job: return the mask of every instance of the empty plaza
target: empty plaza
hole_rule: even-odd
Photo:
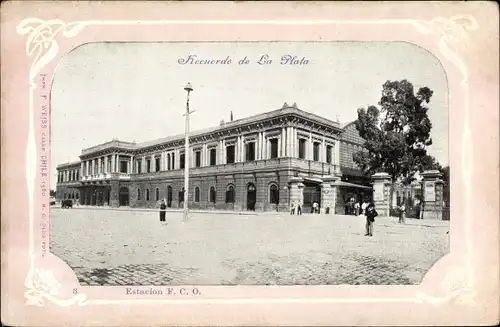
[[[72,209],[53,208],[51,212],[51,252],[67,263],[75,272],[81,285],[325,285],[329,284],[374,285],[418,284],[432,265],[449,251],[449,221],[408,219],[406,224],[398,224],[395,217],[377,217],[373,237],[364,236],[365,217],[334,215],[311,215],[293,216],[282,213],[236,214],[232,213],[191,213],[188,222],[182,222],[182,212],[167,212],[168,225],[162,227],[156,211],[76,208]]]

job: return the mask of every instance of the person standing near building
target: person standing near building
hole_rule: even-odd
[[[366,215],[366,209],[368,205],[368,202],[365,200],[364,200],[361,206],[361,213],[362,215]]]
[[[297,215],[302,215],[302,205],[300,201],[297,206]]]
[[[354,204],[355,215],[358,216],[359,216],[360,212],[360,205],[359,201],[356,201],[355,206]]]
[[[162,200],[160,206],[160,221],[162,225],[166,225],[166,205],[164,200]]]
[[[296,206],[294,201],[291,205],[290,211],[290,215],[294,215],[295,214]]]
[[[375,217],[379,215],[378,214],[373,203],[371,203],[367,206],[366,211],[366,232],[365,236],[373,236],[373,225],[375,221]]]
[[[399,219],[398,223],[405,223],[405,215],[406,207],[403,201],[399,208]]]

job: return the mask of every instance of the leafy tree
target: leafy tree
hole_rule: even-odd
[[[427,115],[428,110],[427,106],[434,92],[427,87],[422,87],[415,94],[413,85],[407,80],[400,81],[388,81],[383,84],[382,96],[378,107],[371,105],[366,110],[362,108],[358,109],[358,118],[355,124],[360,136],[365,139],[365,147],[367,151],[358,152],[353,155],[353,159],[360,168],[368,175],[384,171],[391,175],[393,182],[398,181],[408,184],[415,179],[415,173],[428,169],[441,169],[439,163],[431,156],[427,154],[426,147],[432,144],[430,133],[432,124]]]

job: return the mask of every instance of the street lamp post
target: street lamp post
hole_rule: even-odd
[[[184,88],[185,91],[187,91],[187,97],[185,117],[185,151],[184,164],[185,168],[184,179],[184,194],[183,217],[183,221],[188,221],[188,209],[189,175],[189,115],[193,112],[190,112],[189,105],[189,98],[190,92],[194,90],[189,82]]]

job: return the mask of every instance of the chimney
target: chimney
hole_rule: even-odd
[[[232,123],[233,119],[233,113],[231,110],[230,115],[230,120]]]

